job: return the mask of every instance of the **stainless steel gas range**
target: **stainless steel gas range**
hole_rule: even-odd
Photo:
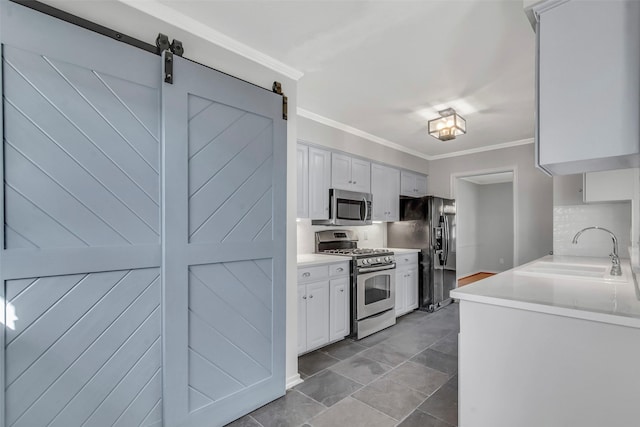
[[[316,232],[316,253],[346,256],[351,257],[351,336],[360,339],[395,324],[395,257],[393,252],[385,249],[369,249],[357,248],[358,237],[352,230],[327,230]]]

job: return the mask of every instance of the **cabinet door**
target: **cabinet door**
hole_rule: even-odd
[[[306,285],[307,303],[306,307],[307,311],[307,350],[313,349],[321,346],[329,342],[329,281],[323,281]]]
[[[331,187],[346,190],[353,190],[351,174],[351,157],[337,153],[332,153],[331,158]]]
[[[640,21],[640,3],[633,1],[569,1],[540,12],[538,31],[539,42],[538,87],[538,155],[539,164],[552,173],[560,175],[583,172],[615,169],[638,164],[640,125],[640,106],[637,95],[640,84],[640,62],[630,58],[637,58],[640,47],[639,26],[629,24]]]
[[[401,195],[408,196],[415,196],[417,187],[416,186],[416,175],[410,172],[402,171],[401,174]]]
[[[372,207],[372,220],[379,221],[386,221],[388,216],[388,189],[389,187],[387,181],[387,168],[383,166],[375,164],[371,164],[371,191],[373,196]]]
[[[416,190],[417,196],[426,196],[427,194],[427,177],[423,175],[415,175]]]
[[[330,326],[330,341],[338,340],[349,334],[350,328],[349,321],[350,317],[349,304],[349,277],[343,277],[345,278],[333,279],[330,282],[330,300],[329,304],[330,312],[329,322]]]
[[[307,146],[298,144],[296,152],[297,187],[297,218],[307,218],[309,215],[309,149]]]
[[[418,308],[418,270],[416,266],[412,268],[407,270],[405,274],[405,278],[406,304],[406,310],[409,311]]]
[[[299,286],[297,291],[298,295],[298,323],[298,354],[304,353],[307,349],[307,309],[306,305],[307,299],[306,290],[306,286],[303,285]]]
[[[329,191],[331,179],[331,153],[325,150],[309,147],[309,182],[308,186],[309,190],[309,208],[308,217],[312,219],[329,219]]]
[[[351,167],[352,191],[355,191],[367,193],[371,192],[371,163],[360,159],[353,158],[351,161]]]
[[[584,202],[598,202],[615,201],[632,200],[638,192],[639,172],[638,168],[626,169],[597,172],[592,172],[584,174],[584,190],[583,192]]]
[[[406,269],[396,269],[396,280],[395,303],[395,313],[397,317],[405,313],[406,309],[406,285],[405,281]]]
[[[392,168],[387,168],[387,210],[388,214],[386,220],[389,221],[399,221],[399,216],[400,180],[400,171]]]

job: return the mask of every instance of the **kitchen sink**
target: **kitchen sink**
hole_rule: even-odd
[[[581,279],[620,283],[628,282],[625,272],[620,276],[614,276],[610,275],[611,265],[576,264],[544,261],[539,261],[515,270],[516,275],[517,274],[546,277],[561,277],[569,279]]]

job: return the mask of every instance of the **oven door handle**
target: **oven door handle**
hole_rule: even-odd
[[[364,273],[375,272],[379,271],[395,269],[396,265],[395,263],[393,264],[384,266],[376,267],[371,267],[359,268],[357,272],[360,273]]]

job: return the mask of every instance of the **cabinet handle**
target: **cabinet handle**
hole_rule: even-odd
[[[347,182],[351,184],[353,182],[351,180]]]
[[[313,295],[310,295],[309,298],[312,299],[313,297]]]
[[[303,272],[303,277],[309,277],[310,275],[310,273],[309,272],[305,272],[304,274]]]
[[[340,289],[340,292],[344,292],[344,289]]]
[[[345,270],[341,267],[340,267],[336,269],[338,272],[341,272]]]
[[[407,262],[410,260],[407,258],[405,258],[405,261]]]
[[[306,294],[305,296],[301,297],[306,300],[307,298]]]
[[[353,184],[356,184],[356,181],[353,181]]]

